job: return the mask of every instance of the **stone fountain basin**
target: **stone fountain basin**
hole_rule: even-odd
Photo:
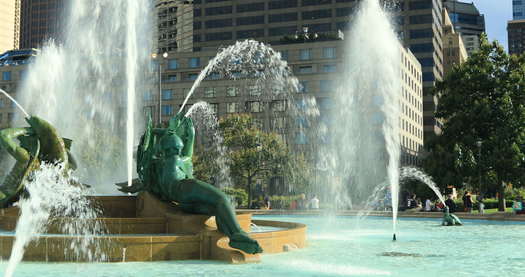
[[[96,237],[97,242],[105,246],[108,261],[115,262],[185,260],[220,260],[232,263],[260,262],[260,255],[251,255],[228,246],[228,238],[217,231],[214,217],[182,213],[173,206],[160,201],[148,193],[144,193],[137,196],[94,196],[93,200],[102,209],[102,215],[98,220],[106,226],[107,234]],[[250,232],[252,223],[262,227],[272,227],[273,231],[251,232],[250,236],[258,241],[264,250],[264,254],[277,253],[305,247],[306,243],[306,228],[305,224],[262,220],[252,220],[252,214],[248,212],[237,212],[237,218],[243,230]],[[63,220],[72,220],[65,218],[56,220],[49,227],[46,232],[28,246],[24,257],[24,261],[36,261],[57,262],[80,261],[66,250],[74,236],[61,234],[57,225]],[[17,208],[0,209],[0,229],[11,233],[0,234],[0,257],[4,259],[9,258],[14,239],[14,232],[19,213]]]

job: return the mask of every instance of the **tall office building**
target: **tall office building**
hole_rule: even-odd
[[[64,6],[67,2],[63,0],[21,0],[20,11],[20,48],[39,48],[45,40],[51,38],[60,39],[60,31],[64,23],[62,14],[64,10]]]
[[[15,44],[16,22],[16,0],[0,0],[0,54],[8,50],[19,47]]]
[[[484,17],[473,3],[466,3],[455,0],[447,0],[444,4],[448,12],[456,32],[461,34],[464,43],[468,53],[470,56],[475,51],[479,50],[480,44],[480,35],[485,32],[485,21]]]
[[[444,9],[443,12],[443,56],[444,58],[443,63],[444,71],[444,75],[448,74],[456,64],[457,65],[461,64],[467,60],[468,56],[467,52],[460,34],[456,32],[446,9]]]
[[[525,53],[525,20],[517,20],[509,21],[507,27],[508,36],[509,54],[521,54]]]
[[[513,7],[513,20],[518,20],[525,19],[525,1],[523,0],[514,0],[512,1]]]
[[[191,1],[179,0],[156,0],[155,6],[157,14],[157,32],[154,37],[155,47],[158,53],[161,53],[173,51],[193,51],[193,5]]]
[[[289,39],[307,27],[309,32],[318,33],[329,39],[337,38],[339,30],[343,31],[347,30],[359,1],[352,0],[203,0],[193,0],[193,30],[185,33],[185,38],[191,32],[194,51],[202,51],[215,50],[219,47],[233,44],[237,40],[241,40],[250,38],[274,45],[287,44]],[[423,79],[425,90],[433,87],[435,81],[443,78],[442,1],[422,0],[400,0],[396,6],[391,7],[394,14],[394,23],[404,45],[410,48],[411,52],[416,56],[423,68]],[[434,118],[434,114],[437,100],[434,96],[425,96],[425,133],[430,136],[440,132],[440,122]],[[182,1],[188,4],[192,1]],[[161,11],[159,9],[159,23]],[[177,18],[178,21],[186,19]]]

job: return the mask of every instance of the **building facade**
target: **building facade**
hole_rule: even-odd
[[[332,40],[301,43],[278,44],[272,48],[279,52],[301,84],[298,95],[293,96],[293,101],[300,101],[304,97],[314,97],[320,112],[320,120],[327,123],[330,129],[331,124],[326,121],[334,107],[333,96],[340,78],[345,77],[338,74],[342,66],[345,44],[343,40]],[[218,117],[233,113],[246,112],[252,114],[255,120],[264,130],[277,132],[287,143],[293,146],[307,143],[302,133],[298,132],[286,122],[287,106],[284,101],[292,101],[288,99],[261,100],[259,89],[250,83],[210,77],[201,84],[189,101],[186,110],[198,101],[207,101]],[[181,104],[201,71],[216,54],[216,49],[207,51],[185,52],[175,53],[162,62],[162,90],[144,94],[145,113],[151,114],[158,123],[159,107],[159,99],[161,103],[160,111],[163,123],[177,113]],[[423,145],[424,132],[423,127],[423,77],[419,60],[406,48],[400,46],[400,55],[402,59],[402,69],[400,78],[403,82],[401,102],[400,129],[400,139],[402,146],[402,163],[413,165],[418,164],[418,155]]]
[[[520,20],[525,19],[525,1],[523,0],[514,0],[512,1],[513,9],[513,20]]]
[[[0,54],[8,50],[19,48],[15,39],[17,23],[16,21],[17,9],[17,0],[0,0]]]
[[[157,16],[157,33],[154,37],[155,44],[154,48],[160,53],[175,51],[193,51],[193,5],[191,1],[177,0],[157,0],[155,5]]]
[[[193,0],[193,51],[200,51],[215,50],[219,47],[233,44],[236,40],[253,39],[267,43],[275,46],[287,43],[285,38],[292,37],[307,27],[310,32],[322,34],[328,37],[336,37],[339,31],[346,31],[358,6],[359,1],[352,0],[203,0]],[[443,45],[442,14],[443,8],[442,1],[434,0],[400,0],[396,5],[391,7],[395,27],[404,45],[415,55],[422,67],[423,84],[425,91],[430,91],[436,81],[443,79]],[[437,98],[425,92],[424,109],[425,136],[429,137],[441,133],[441,122],[434,117],[437,102]]]
[[[508,36],[509,54],[521,54],[525,53],[525,20],[512,20],[514,21],[509,21],[507,27]]]
[[[464,44],[469,56],[475,51],[479,50],[480,44],[480,35],[485,32],[485,21],[484,17],[473,3],[466,3],[455,0],[447,0],[444,4],[449,14],[451,20],[456,32],[462,36]]]
[[[448,14],[446,8],[443,12],[444,23],[443,24],[443,42],[444,72],[445,76],[451,71],[454,65],[458,65],[463,63],[468,59],[468,54],[464,45],[463,40],[460,34],[456,32]]]
[[[62,29],[63,19],[64,5],[67,3],[63,0],[21,0],[20,11],[20,48],[24,49],[33,48],[40,48],[40,47],[44,41],[50,38],[60,39],[61,35],[60,30]]]

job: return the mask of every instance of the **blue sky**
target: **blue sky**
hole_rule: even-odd
[[[474,2],[474,3],[480,11],[480,13],[485,15],[486,30],[490,40],[498,40],[502,44],[508,49],[507,40],[507,33],[506,29],[507,21],[512,19],[512,0],[462,0],[462,2]]]

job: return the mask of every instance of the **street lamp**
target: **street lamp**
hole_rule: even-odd
[[[165,60],[168,56],[168,52],[165,52],[160,56],[155,53],[151,55],[154,60],[157,60],[158,57],[158,93],[159,97],[158,108],[158,115],[159,121],[158,119],[159,127],[162,123],[162,81],[161,62],[160,57],[161,57]]]
[[[480,139],[476,141],[476,145],[478,148],[478,163],[477,161],[478,166],[479,190],[479,192],[477,193],[481,194],[481,168],[480,164],[481,158],[481,148],[483,143],[481,139]]]

